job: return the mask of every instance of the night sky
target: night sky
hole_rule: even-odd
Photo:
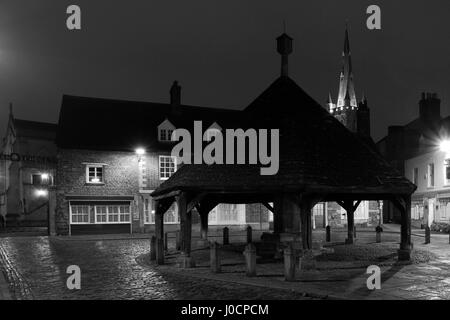
[[[418,101],[422,91],[437,92],[442,101],[441,113],[446,116],[450,114],[450,2],[433,0],[423,1],[338,1],[334,0],[298,1],[193,0],[189,1],[151,0],[116,1],[106,0],[0,0],[0,132],[3,137],[5,131],[9,101],[13,102],[15,117],[36,121],[57,122],[62,94],[161,102],[168,102],[170,85],[175,78],[182,86],[182,104],[231,108],[244,108],[279,75],[280,59],[276,51],[275,38],[283,32],[283,20],[286,20],[288,34],[294,38],[294,51],[290,58],[290,76],[317,101],[323,105],[330,90],[335,101],[337,94],[346,19],[348,19],[356,91],[358,100],[365,91],[372,114],[372,137],[377,140],[387,133],[387,125],[404,124],[418,116]],[[82,12],[82,31],[69,31],[66,27],[66,8],[71,4],[80,5]],[[381,30],[372,31],[366,28],[366,7],[374,3],[381,7]]]

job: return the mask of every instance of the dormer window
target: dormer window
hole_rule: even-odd
[[[215,122],[205,131],[204,136],[204,140],[207,141],[211,141],[212,139],[212,137],[216,137],[216,136],[221,134],[221,132],[222,128]]]
[[[158,127],[158,140],[162,142],[164,142],[173,141],[172,136],[173,133],[175,129],[175,127],[167,118],[165,121],[161,123]]]

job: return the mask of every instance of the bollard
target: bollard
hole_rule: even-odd
[[[326,226],[326,242],[331,242],[331,228],[328,224],[328,226]]]
[[[285,281],[294,281],[295,279],[295,271],[296,265],[295,252],[290,244],[285,250],[284,248],[284,271]]]
[[[450,230],[449,232],[449,245],[450,243]]]
[[[179,250],[177,251],[181,250],[181,235],[180,231],[177,231],[176,234],[176,250]]]
[[[154,236],[152,236],[150,242],[150,259],[151,261],[155,261],[156,259],[156,237]]]
[[[168,233],[167,231],[164,235],[164,250],[167,251],[168,251]]]
[[[216,273],[220,273],[221,271],[221,266],[220,255],[219,246],[217,242],[211,242],[210,245],[210,266],[211,272]]]
[[[247,236],[247,244],[252,243],[252,230],[251,226],[249,226],[246,228]]]
[[[229,228],[227,227],[226,226],[223,230],[223,245],[228,245],[229,243]]]
[[[353,229],[353,237],[356,238],[357,237],[356,230],[356,224]]]
[[[375,228],[376,234],[376,243],[381,243],[381,232],[383,231],[382,227],[378,226]]]
[[[164,246],[163,239],[157,239],[156,242],[156,249],[157,247],[156,254],[156,260],[158,265],[160,265],[164,264]]]
[[[252,277],[256,276],[256,250],[255,245],[251,243],[246,246],[244,253],[246,265],[246,274],[248,277]]]
[[[428,226],[426,226],[425,229],[425,244],[429,244],[430,243],[431,231],[430,227]]]

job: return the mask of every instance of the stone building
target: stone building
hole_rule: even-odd
[[[393,166],[408,178],[412,178],[410,170],[405,172],[406,160],[423,155],[433,152],[438,149],[441,142],[447,139],[450,126],[450,117],[441,117],[440,104],[441,102],[436,93],[422,93],[419,103],[419,117],[405,125],[393,125],[388,127],[388,134],[377,142],[377,147],[379,151],[389,162]],[[385,222],[392,221],[398,222],[400,218],[400,214],[393,204],[389,202],[385,202],[383,209],[383,217]],[[421,160],[411,160],[412,164]]]
[[[173,174],[179,166],[177,159],[171,156],[171,150],[175,143],[172,139],[172,134],[176,128],[185,128],[192,131],[194,120],[201,120],[207,140],[223,128],[231,128],[239,125],[239,111],[191,106],[181,104],[181,87],[175,81],[170,90],[170,103],[152,103],[69,96],[64,96],[61,107],[57,137],[58,157],[56,187],[56,210],[55,221],[57,234],[69,235],[95,233],[123,233],[146,232],[154,229],[154,207],[150,193]],[[213,226],[228,225],[243,229],[248,225],[258,228],[268,229],[268,213],[265,207],[257,205],[218,204],[213,210],[209,223]],[[179,218],[177,206],[173,204],[165,216],[166,230],[174,230],[179,228]],[[194,224],[199,218],[194,214]]]
[[[450,223],[450,153],[449,142],[442,142],[442,148],[437,149],[406,160],[405,163],[405,176],[418,187],[416,191],[412,196],[411,218],[416,227],[427,225],[430,226],[434,223]]]
[[[39,227],[46,228],[48,224],[48,188],[53,185],[56,165],[56,147],[55,142],[56,128],[55,124],[24,120],[15,118],[11,105],[6,134],[2,142],[0,161],[0,214],[7,227]]]

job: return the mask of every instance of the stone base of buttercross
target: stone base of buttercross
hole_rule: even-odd
[[[182,255],[178,258],[177,263],[178,261],[178,267],[183,269],[188,268],[195,268],[196,265],[194,260],[192,257],[184,255]]]

